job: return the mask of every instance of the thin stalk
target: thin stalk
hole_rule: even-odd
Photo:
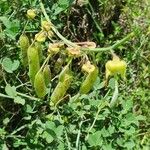
[[[29,126],[26,124],[20,127],[16,130],[9,135],[13,135],[27,127]]]
[[[88,140],[88,139],[90,132],[93,128],[98,118],[98,116],[100,112],[102,109],[103,108],[109,104],[105,101],[104,103],[100,104],[99,103],[98,109],[93,122],[89,129],[87,133],[87,135],[85,139]],[[110,91],[108,91],[105,96],[104,99],[106,97],[109,92]]]
[[[32,97],[28,95],[21,93],[17,92],[17,95],[27,98],[32,100],[39,101],[39,99],[34,97]],[[14,99],[14,97],[10,96],[0,93],[0,97],[12,99]]]
[[[115,106],[117,102],[119,92],[118,91],[118,82],[116,78],[115,80],[115,90],[112,97],[110,104],[110,106],[111,108]]]
[[[71,142],[70,144],[69,140],[66,130],[65,131],[65,135],[67,144],[68,150],[71,150]]]
[[[0,93],[0,97],[13,99],[13,97]]]
[[[83,121],[81,121],[79,125],[79,128],[76,140],[76,150],[80,149],[79,148],[79,144],[81,132],[81,129],[80,129],[82,125]]]
[[[127,35],[127,36],[120,40],[119,40],[114,44],[112,46],[100,48],[81,48],[81,50],[86,51],[99,52],[112,51],[112,50],[117,48],[121,45],[125,43],[127,41],[132,37],[134,36],[134,34],[132,31],[131,33]]]
[[[41,0],[39,0],[42,12],[44,15],[47,21],[51,24],[52,24],[52,27],[51,27],[53,31],[60,39],[64,41],[64,43],[71,46],[76,47],[77,45],[72,42],[68,40],[63,36],[59,33],[59,32],[54,26],[50,20],[49,16],[47,14],[43,4]]]
[[[33,97],[30,96],[22,93],[17,92],[17,95],[27,98],[32,100],[39,101],[40,99]]]
[[[81,48],[81,50],[86,51],[99,52],[112,51],[112,50],[117,48],[121,45],[123,44],[130,39],[130,38],[134,36],[134,32],[131,32],[131,33],[127,35],[127,36],[122,39],[118,41],[114,44],[112,46],[101,48]],[[60,34],[59,32],[52,23],[48,15],[47,14],[43,4],[41,0],[39,0],[41,9],[43,14],[48,22],[53,26],[51,27],[53,31],[65,44],[73,47],[76,47],[79,46],[74,43],[70,41]]]
[[[42,65],[38,72],[40,72],[48,62],[51,56],[50,54],[49,54]]]
[[[97,21],[94,16],[94,10],[90,2],[88,2],[88,4],[91,10],[91,13],[90,11],[87,7],[88,12],[91,16],[96,26],[100,33],[101,32],[103,35],[103,32]]]

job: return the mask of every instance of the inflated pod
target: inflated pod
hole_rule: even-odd
[[[31,9],[27,10],[27,17],[30,19],[34,19],[36,16],[36,11],[34,9]]]
[[[65,75],[69,73],[69,65],[66,65],[62,70],[59,75],[59,81],[61,81],[61,83],[64,79]]]
[[[34,85],[35,91],[37,95],[39,98],[43,98],[46,94],[46,87],[45,82],[44,75],[42,71],[38,72],[35,76]]]
[[[31,46],[33,47],[29,47],[28,50],[28,58],[29,70],[29,74],[30,80],[32,84],[33,86],[34,84],[34,82],[35,76],[39,70],[40,69],[40,65],[38,51],[35,46]]]
[[[93,86],[95,81],[96,81],[98,74],[98,69],[96,66],[95,69],[87,75],[86,79],[85,79],[81,85],[79,93],[80,92],[82,94],[86,94],[90,91]]]
[[[42,62],[43,58],[42,45],[40,42],[35,42],[35,46],[38,51],[39,57],[40,62]]]
[[[108,77],[113,75],[120,74],[123,79],[125,79],[125,77],[127,65],[125,61],[121,60],[120,59],[117,55],[114,54],[113,56],[113,60],[109,60],[105,65],[106,71],[106,79],[107,81]]]
[[[49,84],[51,80],[51,71],[49,65],[46,65],[43,70],[43,73],[46,87],[48,87]]]
[[[29,40],[27,36],[24,34],[22,35],[21,35],[19,39],[19,43],[21,50],[21,61],[23,65],[23,66],[27,66],[28,64],[28,62],[27,51],[30,44],[29,45]]]
[[[56,62],[55,61],[54,69],[56,73],[61,72],[59,71],[63,68],[62,67],[64,60],[62,58],[58,58]]]
[[[63,96],[67,93],[66,92],[70,86],[72,80],[72,76],[68,74],[65,74],[64,79],[62,82],[60,80],[59,82],[55,88],[51,96],[50,103],[50,105],[55,106],[60,99],[64,97]]]

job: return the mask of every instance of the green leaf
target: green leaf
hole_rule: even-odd
[[[60,142],[57,148],[59,150],[65,150],[65,143],[64,142]]]
[[[101,131],[102,136],[105,137],[109,137],[110,136],[109,131],[104,128],[106,127],[103,127],[103,129]]]
[[[49,132],[44,131],[42,135],[42,137],[46,139],[47,143],[51,143],[54,139],[51,134],[47,133]]]
[[[2,146],[2,150],[9,150],[6,144],[3,144]]]
[[[105,86],[105,82],[103,81],[104,82],[100,82],[100,78],[98,76],[94,84],[94,86],[93,86],[95,90],[99,90],[103,88]]]
[[[25,100],[22,98],[18,96],[17,95],[14,99],[14,102],[18,104],[24,105],[25,104]]]
[[[119,94],[118,89],[118,83],[116,79],[115,82],[115,89],[110,103],[110,107],[114,107],[116,105],[118,98]]]
[[[6,57],[6,58],[3,59],[2,64],[3,67],[6,72],[11,73],[12,73],[12,63],[11,59]]]
[[[19,66],[20,62],[18,60],[14,60],[12,63],[12,60],[9,58],[5,57],[2,62],[2,65],[5,71],[9,73],[13,73],[13,71],[15,71]]]
[[[26,108],[26,112],[29,113],[36,113],[32,110],[34,109],[29,105],[27,103]]]
[[[5,92],[8,93],[6,94],[12,97],[16,97],[17,96],[16,87],[12,86],[11,88],[10,84],[7,84],[5,88]]]
[[[88,140],[88,144],[89,142],[90,146],[101,146],[103,141],[101,137],[101,131],[98,131],[93,134],[90,134]]]
[[[130,100],[123,101],[122,104],[123,108],[122,113],[129,111],[133,106],[133,100],[130,99]]]
[[[59,0],[58,2],[58,6],[59,5],[65,9],[66,8],[69,6],[69,0]]]
[[[134,146],[135,148],[135,144],[133,140],[130,141],[125,143],[124,146],[125,147],[128,149],[133,149]]]
[[[64,126],[62,125],[59,126],[54,130],[57,136],[57,137],[61,137],[61,136],[63,133]]]
[[[2,16],[1,18],[0,16],[0,21],[7,27],[5,28],[10,28],[11,27],[11,23],[8,18],[9,17]]]
[[[31,120],[31,116],[29,115],[25,117],[22,118],[25,120]]]
[[[46,121],[45,127],[48,129],[50,129],[54,130],[56,127],[54,122],[50,121]]]
[[[115,80],[116,79],[112,78],[109,80],[108,87],[110,87],[111,89],[115,89]]]
[[[19,20],[16,19],[12,21],[8,20],[8,18],[4,16],[3,16],[1,17],[0,18],[0,19],[2,22],[6,27],[6,29],[4,31],[8,37],[9,37],[14,40],[15,40],[17,34],[18,34],[20,27],[20,25]]]
[[[10,119],[8,117],[4,119],[3,122],[3,123],[5,126],[9,123]]]
[[[12,71],[18,70],[16,69],[19,67],[20,63],[18,60],[14,60],[13,64],[12,65]]]
[[[114,150],[116,149],[112,148],[111,144],[106,144],[102,146],[102,149],[105,150]]]

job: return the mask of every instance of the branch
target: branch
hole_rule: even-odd
[[[134,34],[132,31],[131,33],[127,35],[127,36],[120,40],[119,40],[114,44],[112,46],[100,48],[82,48],[83,51],[88,51],[97,52],[101,52],[110,51],[117,48],[121,45],[125,43],[127,41],[134,36]]]
[[[127,35],[127,36],[122,39],[118,41],[114,44],[112,46],[101,48],[81,48],[81,50],[86,51],[99,52],[112,51],[112,50],[117,48],[121,45],[125,43],[127,41],[132,37],[134,36],[134,32],[131,32],[131,33]],[[46,12],[46,11],[43,4],[41,0],[39,0],[41,9],[43,14],[48,22],[51,24],[52,24],[52,29],[55,34],[67,45],[74,47],[75,47],[79,46],[74,43],[70,41],[60,34],[59,32],[52,23],[47,13]]]

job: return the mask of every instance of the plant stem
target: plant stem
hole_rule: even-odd
[[[22,93],[17,92],[17,95],[27,98],[32,100],[39,101],[40,99],[33,97],[30,96]]]
[[[98,116],[100,112],[102,109],[103,108],[108,105],[106,101],[104,102],[103,103],[98,105],[98,110],[95,116],[94,120],[87,133],[87,135],[85,139],[87,140],[89,136],[90,132],[94,126],[96,122],[96,121],[98,118]],[[105,97],[104,96],[104,98],[105,98]]]
[[[44,15],[47,21],[51,24],[52,24],[52,27],[51,27],[55,34],[63,41],[64,41],[65,44],[68,45],[75,47],[78,46],[76,44],[68,40],[63,36],[62,36],[52,23],[50,20],[49,16],[47,14],[43,4],[41,0],[39,0],[42,12]]]
[[[79,128],[76,140],[76,150],[80,149],[79,148],[79,144],[81,132],[81,129],[80,129],[82,125],[83,121],[81,121],[79,125]]]
[[[13,135],[25,128],[29,126],[26,124],[20,127],[10,134],[11,135]]]
[[[81,48],[81,50],[86,51],[99,52],[112,51],[112,50],[117,48],[121,45],[125,43],[127,41],[132,37],[134,36],[134,32],[131,32],[131,33],[127,35],[127,36],[122,39],[118,41],[114,44],[112,46],[101,48]],[[60,34],[59,32],[52,23],[47,13],[46,12],[46,11],[43,4],[41,0],[39,0],[42,12],[44,15],[46,19],[52,26],[51,29],[52,27],[52,29],[55,33],[65,44],[73,47],[77,47],[78,46],[74,43],[70,41]]]
[[[21,93],[17,92],[17,95],[27,98],[32,100],[39,101],[39,99],[34,97],[32,97],[28,95]],[[0,97],[12,99],[14,99],[14,97],[10,96],[0,93]]]
[[[40,72],[42,70],[49,60],[51,56],[50,54],[49,54],[43,63],[41,67],[38,72]]]
[[[70,144],[69,140],[66,130],[65,131],[66,142],[67,141],[68,150],[71,150],[71,142]]]
[[[112,46],[100,48],[80,48],[84,51],[88,51],[97,52],[101,52],[110,51],[117,48],[121,45],[125,43],[127,41],[132,37],[134,36],[134,34],[132,31],[131,33],[127,35],[127,36],[120,40],[119,40],[114,44]]]
[[[13,97],[0,93],[0,97],[13,99]]]
[[[118,96],[118,82],[116,78],[115,81],[115,91],[114,91],[110,104],[111,109],[113,107],[114,107],[117,102]]]

